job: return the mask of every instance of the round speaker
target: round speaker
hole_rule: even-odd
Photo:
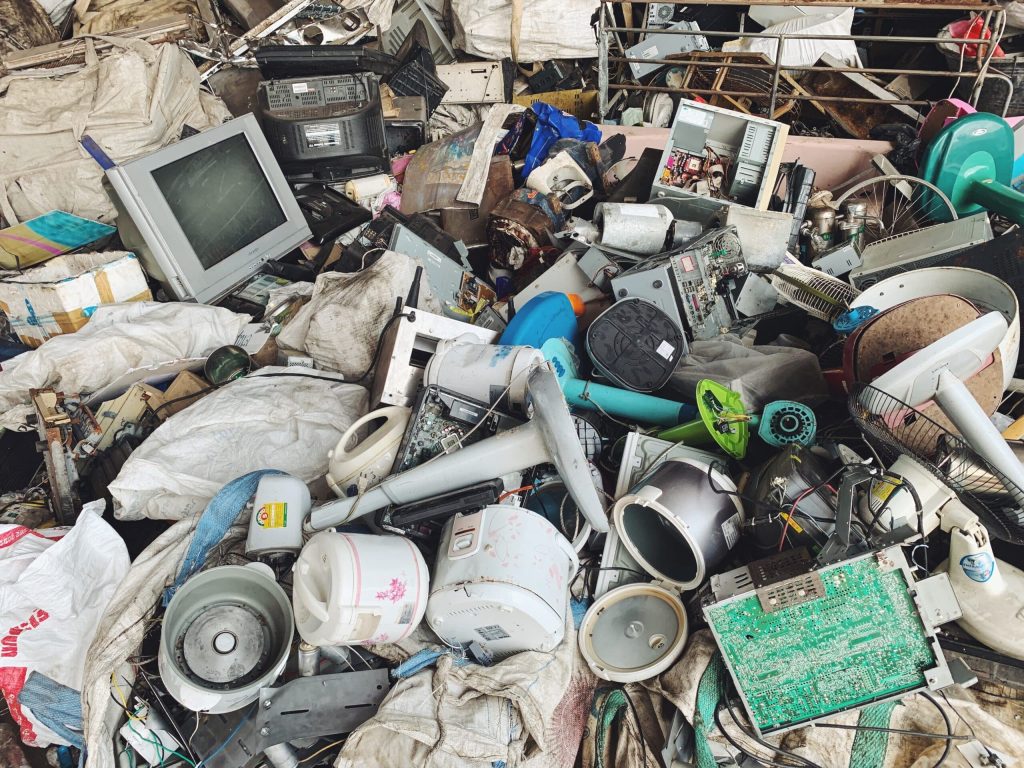
[[[219,713],[235,711],[256,699],[260,688],[272,684],[284,669],[295,631],[289,598],[277,583],[272,570],[264,564],[254,563],[245,566],[221,566],[193,576],[176,592],[165,612],[158,656],[159,671],[169,693],[182,705],[192,710]]]
[[[685,610],[678,596],[661,586],[639,583],[616,588],[599,598],[586,613],[578,634],[580,651],[596,676],[607,681],[622,683],[638,682],[658,675],[672,665],[682,652],[688,636],[688,624]]]

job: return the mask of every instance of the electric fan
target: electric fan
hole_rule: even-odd
[[[870,385],[857,385],[850,400],[850,413],[890,465],[887,478],[875,480],[869,497],[869,528],[897,529],[897,520],[927,535],[939,527],[950,535],[950,557],[937,569],[946,571],[964,612],[959,624],[980,641],[1005,654],[1024,660],[1024,572],[993,557],[989,535],[1017,544],[1024,543],[1024,489],[1018,479],[1024,472],[1020,463],[961,381],[992,362],[992,352],[998,343],[998,318],[1005,333],[1005,319],[993,312],[948,335],[902,362]],[[964,437],[953,434],[914,408],[934,399]]]
[[[785,263],[775,269],[771,276],[771,282],[782,298],[806,311],[810,314],[831,323],[840,315],[849,309],[851,301],[857,296],[858,292],[848,284],[823,272],[799,264]]]

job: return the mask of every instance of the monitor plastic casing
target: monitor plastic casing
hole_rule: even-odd
[[[109,169],[106,173],[113,200],[118,211],[118,227],[124,246],[136,253],[150,277],[158,281],[177,299],[208,303],[214,302],[259,271],[264,263],[282,257],[312,236],[306,220],[254,116],[248,114],[161,149],[146,156]],[[285,216],[285,222],[208,269],[202,265],[151,174],[153,171],[239,134],[244,135]]]

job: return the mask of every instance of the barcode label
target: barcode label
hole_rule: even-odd
[[[488,625],[490,626],[476,628],[475,630],[485,641],[494,641],[504,639],[511,637],[500,625]]]
[[[303,129],[307,144],[311,148],[316,148],[333,146],[337,146],[341,144],[341,132],[338,124],[319,124],[313,123],[306,125]]]

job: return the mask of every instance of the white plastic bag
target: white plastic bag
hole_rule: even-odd
[[[317,377],[317,373],[306,368],[270,368],[222,387],[166,420],[128,459],[118,476],[109,486],[118,519],[135,520],[145,517],[177,520],[202,510],[226,482],[249,472],[267,468],[279,469],[311,483],[327,471],[328,453],[352,423],[366,412],[367,394],[363,387]]]
[[[598,0],[452,0],[451,7],[455,33],[453,39],[454,46],[470,54],[489,59],[499,59],[513,56],[513,42],[518,42],[518,62],[542,62],[552,59],[592,58],[597,56],[596,34],[591,21],[599,6]],[[521,9],[521,21],[517,29],[513,29],[513,9],[517,4]]]
[[[809,66],[815,64],[824,53],[828,53],[848,66],[862,66],[854,42],[849,40],[787,39],[782,46],[782,66]],[[855,10],[851,7],[846,9],[823,8],[815,14],[793,18],[768,27],[764,30],[765,34],[784,33],[803,35],[819,34],[825,36],[850,35]],[[722,48],[724,52],[763,52],[770,60],[775,61],[779,42],[777,38],[759,37],[755,38],[743,38],[725,43]]]
[[[28,405],[30,388],[53,387],[63,392],[86,394],[98,391],[131,370],[182,359],[206,355],[221,346],[233,343],[249,318],[223,308],[187,303],[132,302],[99,306],[88,323],[80,331],[51,338],[37,348],[4,363],[0,376],[0,427],[18,429],[31,409]]]
[[[65,742],[41,724],[28,709],[19,705],[17,698],[29,673],[38,672],[61,684],[77,690],[81,690],[86,653],[110,599],[130,567],[129,557],[123,540],[101,517],[106,502],[101,500],[86,505],[74,527],[58,540],[21,526],[0,525],[0,633],[0,687],[26,744],[37,746]]]

